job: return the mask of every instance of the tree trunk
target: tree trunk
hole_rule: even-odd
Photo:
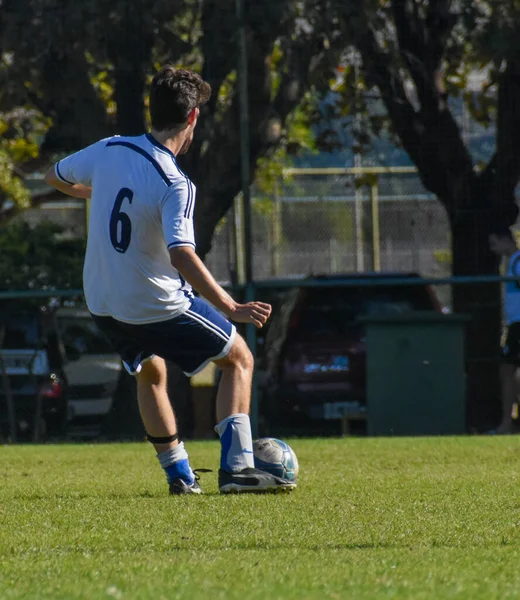
[[[152,44],[146,32],[140,31],[137,23],[129,23],[126,28],[110,46],[110,52],[114,65],[114,98],[117,108],[117,133],[121,135],[139,135],[145,132],[145,101],[146,77],[151,59]],[[131,13],[133,19],[138,18],[139,12],[135,14]]]
[[[125,58],[123,58],[116,63],[115,72],[116,76],[115,78],[114,97],[117,107],[117,133],[121,135],[140,135],[145,132],[145,107],[143,91],[145,87],[145,74],[140,67],[141,65],[136,69],[132,61]]]
[[[453,286],[454,312],[471,315],[471,319],[466,328],[467,396],[467,426],[469,430],[484,431],[496,425],[500,419],[501,403],[498,367],[501,329],[501,291],[500,284],[462,284]],[[489,213],[485,211],[476,211],[461,218],[452,218],[453,276],[477,276],[498,274],[499,261],[489,250],[488,236],[490,231],[489,222]]]
[[[75,151],[94,142],[110,134],[110,129],[105,108],[102,101],[98,98],[88,76],[88,67],[84,55],[76,49],[65,52],[61,50],[51,50],[48,54],[43,73],[43,87],[45,98],[39,106],[43,113],[53,118],[53,124],[46,137],[41,150],[54,151]]]

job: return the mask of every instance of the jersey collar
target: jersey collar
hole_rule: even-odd
[[[162,150],[170,155],[175,162],[176,158],[172,151],[155,139],[150,133],[146,133],[145,136],[151,144]]]

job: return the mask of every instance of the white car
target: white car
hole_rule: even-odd
[[[58,323],[65,349],[74,352],[75,356],[79,355],[78,359],[68,363],[64,369],[69,385],[69,407],[72,425],[100,425],[111,409],[113,401],[113,396],[119,382],[122,365],[120,357],[114,351],[105,337],[96,325],[86,308],[76,308],[62,307],[57,312]]]

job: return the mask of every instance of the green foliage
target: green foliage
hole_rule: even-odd
[[[317,100],[316,94],[308,91],[300,104],[287,119],[284,130],[279,143],[271,153],[258,159],[255,177],[255,183],[258,189],[269,197],[275,196],[278,192],[279,185],[291,179],[283,173],[285,169],[292,166],[294,157],[305,151],[317,154],[318,150],[315,135],[312,128],[312,116],[315,111]],[[273,123],[273,127],[277,127],[277,123]]]
[[[9,201],[19,208],[27,208],[30,204],[30,194],[24,185],[21,177],[15,171],[26,162],[37,158],[40,146],[51,123],[51,119],[45,118],[38,110],[27,108],[19,108],[14,110],[0,114],[0,215],[5,204]]]
[[[82,285],[82,269],[85,244],[83,240],[65,239],[63,228],[49,221],[44,221],[33,227],[21,220],[11,220],[8,224],[0,229],[0,290],[39,290],[80,289]]]
[[[106,107],[107,115],[111,117],[116,116],[117,108],[114,98],[114,79],[112,66],[108,63],[98,62],[90,52],[86,52],[86,58],[89,69],[89,77],[91,84],[102,103]]]
[[[0,194],[13,202],[17,206],[21,208],[27,208],[30,204],[30,194],[19,177],[14,172],[14,164],[9,152],[1,148],[2,144],[0,142]],[[3,203],[0,200],[0,207]]]
[[[299,458],[301,474],[298,488],[291,495],[222,497],[217,494],[218,442],[189,442],[191,463],[215,469],[201,478],[202,497],[168,497],[166,482],[148,443],[1,447],[0,458],[2,526],[0,530],[0,596],[5,600],[95,600],[102,599],[279,600],[386,600],[390,598],[404,600],[512,600],[518,597],[520,574],[518,567],[520,536],[517,519],[520,442],[518,436],[461,438],[359,439],[289,439]]]

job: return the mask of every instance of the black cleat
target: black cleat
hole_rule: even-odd
[[[201,477],[197,474],[200,472],[212,472],[208,469],[198,469],[193,471],[195,477],[194,482],[190,484],[186,483],[183,479],[179,478],[174,479],[170,482],[169,487],[169,491],[170,495],[198,494],[202,494],[202,490],[198,482]]]
[[[219,490],[221,494],[238,493],[270,493],[287,492],[296,488],[296,483],[288,481],[261,470],[253,468],[246,468],[241,471],[233,473],[219,469]]]

